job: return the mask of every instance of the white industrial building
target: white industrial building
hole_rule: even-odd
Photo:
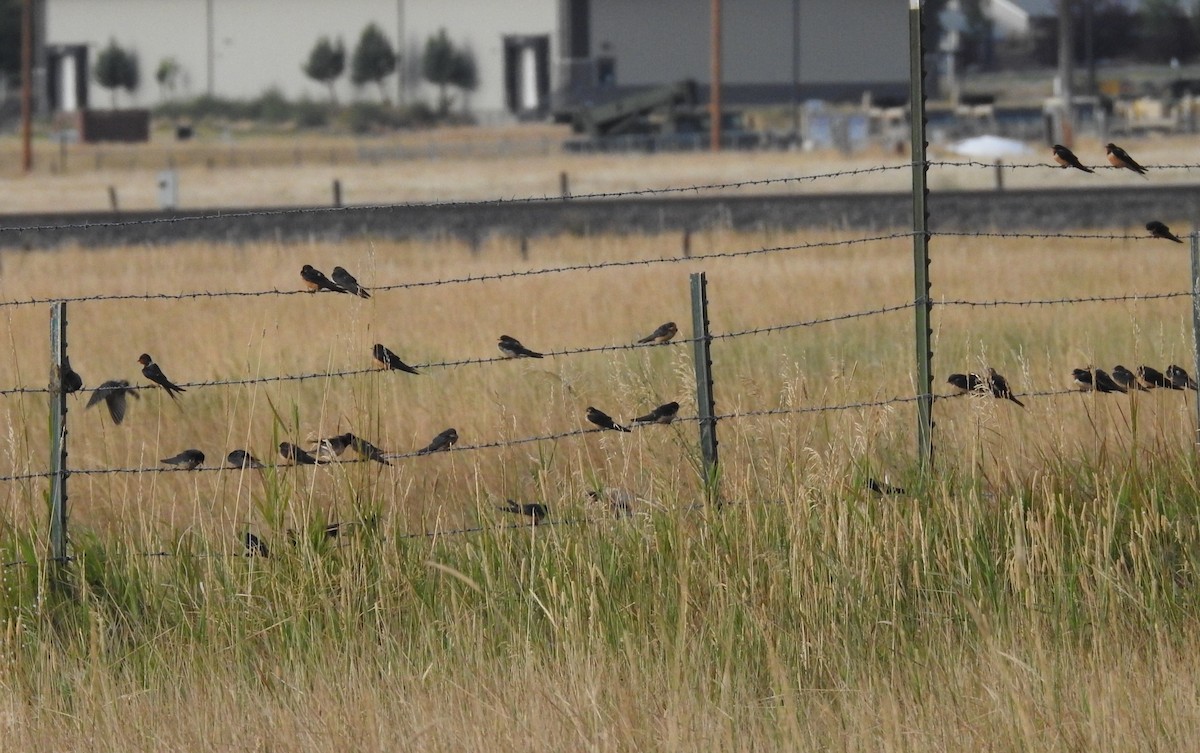
[[[420,77],[420,57],[426,40],[444,27],[452,41],[473,51],[479,70],[479,89],[471,96],[472,111],[486,119],[541,116],[558,103],[583,102],[611,93],[693,78],[704,91],[710,72],[711,0],[296,0],[40,0],[46,90],[53,109],[73,109],[86,103],[105,108],[109,100],[87,74],[96,55],[111,39],[139,55],[142,84],[129,103],[149,107],[167,95],[156,86],[153,75],[162,59],[175,58],[180,68],[176,98],[210,93],[221,97],[252,98],[273,87],[289,97],[326,98],[326,87],[308,79],[300,69],[316,41],[324,35],[344,40],[348,59],[365,25],[375,22],[399,49],[403,63],[385,85],[392,101],[434,100],[437,92]],[[865,91],[880,97],[903,97],[907,79],[907,4],[900,0],[725,0],[722,24],[724,93],[730,103],[786,102],[812,98],[861,99]],[[354,92],[347,73],[337,84],[339,100],[380,97],[374,86]]]

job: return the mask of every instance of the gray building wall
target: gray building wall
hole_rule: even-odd
[[[849,97],[857,97],[863,89],[885,84],[903,89],[907,84],[907,4],[900,0],[725,0],[723,7],[723,80],[730,93],[764,91],[789,94],[793,75],[793,44],[799,42],[799,77],[803,96],[826,96],[836,90]],[[616,59],[616,84],[621,87],[666,83],[690,77],[703,84],[709,83],[710,0],[591,0],[592,55],[610,54]]]

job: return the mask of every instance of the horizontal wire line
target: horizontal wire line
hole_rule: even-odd
[[[1187,290],[1177,292],[1060,298],[1056,299],[996,300],[981,301],[960,299],[933,300],[931,304],[941,306],[990,307],[1024,306],[1155,300],[1192,296]],[[715,334],[709,337],[712,341],[769,333],[891,313],[912,308],[918,304],[907,302],[893,305],[802,321]],[[185,388],[235,386],[346,377],[380,373],[386,371],[378,368],[344,370],[180,383]],[[695,343],[702,338],[682,338],[663,343],[645,343],[615,344],[545,351],[546,357],[571,356],[591,353],[614,352],[666,346],[677,346]],[[433,369],[475,365],[483,365],[519,360],[496,356],[411,364],[415,369]],[[0,390],[0,396],[19,394],[50,394],[51,388],[16,387]],[[156,390],[158,385],[130,385],[129,390]],[[95,393],[98,388],[90,388],[80,392]],[[396,375],[398,379],[409,378]]]
[[[936,237],[985,238],[1040,239],[1065,239],[1074,240],[1083,239],[1116,240],[1151,241],[1161,242],[1162,240],[1146,234],[1132,235],[1124,234],[1054,232],[1024,232],[950,231],[929,231],[930,235]]]
[[[980,301],[976,300],[954,299],[937,300],[933,301],[934,305],[945,306],[984,307],[1035,306],[1069,304],[1159,300],[1193,296],[1190,291],[1138,294],[1104,295],[1047,299],[1009,300],[992,300]]]
[[[762,417],[847,411],[907,404],[921,400],[923,396],[909,396],[834,405],[759,409],[718,414],[712,418],[718,421]],[[564,431],[505,440],[497,440],[471,445],[457,445],[442,451],[427,453],[416,451],[382,454],[389,461],[508,447],[612,431],[599,428],[578,428]],[[203,466],[193,469],[157,466],[149,467],[74,469],[67,471],[68,475],[100,475],[162,473],[181,473],[258,470],[226,465],[218,466]],[[1014,396],[1021,398],[1051,397],[1086,393],[1076,389],[1064,388],[1054,390],[1014,392]],[[54,477],[53,472],[43,471],[0,477],[0,482]],[[323,461],[319,463],[321,467],[364,464],[372,461],[361,459]],[[929,399],[941,401],[973,396],[971,393],[930,394]],[[677,417],[674,423],[698,423],[703,420],[697,416]],[[634,424],[633,428],[639,431],[652,430],[657,424]],[[265,465],[277,470],[297,466],[293,464]],[[981,392],[982,397],[990,396]]]
[[[563,203],[575,201],[623,198],[746,188],[780,184],[796,183],[911,169],[911,162],[891,165],[882,165],[806,175],[788,176],[685,186],[674,186],[554,196],[549,195],[438,202],[417,202],[357,205],[337,207],[307,207],[228,212],[181,217],[169,217],[73,224],[36,225],[0,227],[0,233],[123,227],[235,219],[251,217],[282,217],[307,214],[418,208],[461,208],[549,203]]]
[[[1004,169],[1068,169],[1056,163],[1043,162],[1025,163],[988,162],[973,160],[954,161],[946,160],[930,160],[925,163],[930,167],[974,167],[994,169],[998,166]],[[1183,170],[1200,169],[1200,164],[1143,164],[1142,166],[1148,170]],[[1114,166],[1110,164],[1084,165],[1094,170],[1125,170],[1129,168]]]
[[[375,367],[370,368],[219,380],[177,383],[179,387],[187,388],[225,386],[240,386],[253,384],[308,380],[322,378],[336,378],[381,373],[387,370]],[[718,340],[779,331],[883,314],[910,308],[915,304],[906,303],[897,305],[784,324],[711,335],[709,339]],[[543,351],[545,357],[570,356],[592,353],[625,351],[668,346],[677,346],[695,343],[703,338],[681,338],[662,343],[626,343]],[[410,364],[415,369],[432,369],[476,365],[482,365],[519,360],[502,356],[495,356]],[[0,391],[0,396],[15,394],[47,394],[51,392],[50,388],[17,387]],[[159,389],[158,385],[131,385],[128,390],[150,390]],[[80,390],[85,393],[96,393],[99,387]]]
[[[658,257],[649,259],[611,261],[568,265],[530,270],[466,276],[368,287],[371,292],[378,292],[500,280],[561,273],[664,264],[674,264],[715,259],[739,258],[792,251],[858,245],[913,236],[913,232],[908,230],[879,235],[831,241],[820,241],[791,245],[683,256]],[[155,293],[143,294],[105,294],[88,296],[54,297],[0,302],[0,308],[56,303],[144,300],[180,300],[205,298],[304,295],[314,295],[311,291],[299,289],[291,290],[270,289],[257,291],[197,291],[174,294]]]

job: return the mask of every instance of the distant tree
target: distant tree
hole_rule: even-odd
[[[458,51],[455,57],[451,84],[463,91],[464,111],[468,106],[468,95],[476,90],[479,84],[478,75],[478,68],[474,54],[469,48]]]
[[[328,87],[331,101],[336,104],[337,100],[335,88],[335,80],[341,76],[345,68],[345,52],[343,44],[340,39],[334,43],[327,37],[323,36],[318,41],[310,53],[308,60],[302,67],[304,73],[313,80],[324,84]]]
[[[140,85],[139,61],[135,53],[125,50],[116,43],[114,39],[110,39],[109,45],[98,54],[94,70],[94,78],[100,86],[110,90],[112,98],[112,107],[116,108],[118,89],[124,89],[132,94]]]
[[[178,61],[173,57],[167,57],[160,61],[155,73],[155,78],[160,90],[160,97],[165,100],[175,93],[179,77],[182,69]]]
[[[478,88],[478,70],[474,55],[470,50],[457,48],[447,36],[446,30],[442,28],[438,33],[427,40],[422,57],[422,72],[425,79],[439,88],[438,112],[443,116],[449,111],[451,102],[448,92],[448,87],[453,86],[462,90],[465,94]]]
[[[397,56],[387,38],[376,24],[372,23],[365,28],[353,53],[351,64],[351,81],[357,87],[373,81],[379,86],[381,98],[387,102],[388,98],[383,83],[384,79],[396,70]]]

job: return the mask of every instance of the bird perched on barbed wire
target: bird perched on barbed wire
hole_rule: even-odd
[[[376,343],[373,347],[372,354],[376,362],[386,369],[391,370],[398,370],[413,374],[419,374],[420,372],[405,363],[393,352],[380,343]]]
[[[174,456],[161,460],[161,463],[178,466],[187,470],[193,470],[202,465],[205,459],[204,453],[197,449],[187,449]]]
[[[543,358],[544,354],[527,349],[518,339],[505,335],[501,335],[498,340],[498,348],[505,358]]]
[[[326,290],[338,293],[347,293],[350,292],[340,287],[333,282],[320,271],[307,264],[302,267],[300,274],[302,279],[311,293],[316,293],[322,290]]]
[[[1112,143],[1106,144],[1107,159],[1113,167],[1128,169],[1142,175],[1146,174],[1147,170],[1139,164],[1124,150],[1120,147]]]
[[[73,370],[70,364],[69,357],[64,356],[62,365],[58,370],[58,377],[51,379],[64,394],[71,394],[76,392],[83,388],[83,381],[81,376]]]
[[[153,360],[149,354],[144,353],[139,356],[138,362],[143,366],[142,373],[146,378],[163,388],[171,398],[176,399],[176,394],[186,391],[184,388],[177,385],[169,380],[159,366]]]
[[[983,381],[977,374],[971,373],[966,374],[958,373],[949,374],[947,381],[955,390],[957,394],[965,394],[974,392],[983,388]]]
[[[678,402],[673,401],[658,406],[646,414],[633,419],[633,423],[638,424],[648,424],[652,423],[665,425],[673,422],[678,414],[680,407]]]
[[[371,297],[368,291],[360,286],[356,278],[344,268],[340,266],[335,266],[331,274],[332,282],[341,288],[346,292],[364,299],[368,299]]]
[[[436,452],[449,450],[458,440],[458,432],[453,428],[448,428],[434,437],[432,441],[424,448],[418,451],[418,455],[430,454]]]
[[[996,372],[994,368],[989,367],[988,372],[987,385],[994,397],[1000,399],[1006,399],[1022,407],[1026,406],[1014,396],[1010,387],[1005,377]]]
[[[127,380],[109,380],[102,383],[93,393],[85,407],[89,408],[103,401],[113,422],[118,425],[122,423],[126,415],[127,407],[127,397],[131,396],[136,399],[140,397]]]
[[[1115,392],[1126,393],[1127,389],[1116,383],[1108,373],[1101,369],[1090,367],[1086,369],[1077,368],[1072,370],[1074,386],[1081,391],[1095,391],[1103,393],[1111,393]]]
[[[1177,365],[1171,364],[1167,369],[1165,373],[1166,377],[1175,389],[1185,389],[1197,390],[1197,382],[1188,373],[1184,368]]]
[[[1145,227],[1150,233],[1151,237],[1173,241],[1182,244],[1184,241],[1179,238],[1170,231],[1169,227],[1160,221],[1155,220],[1146,223]]]
[[[1152,367],[1144,365],[1137,368],[1137,375],[1145,387],[1152,388],[1177,389],[1163,373]]]
[[[265,542],[259,537],[250,531],[246,531],[243,537],[243,541],[246,557],[256,557],[269,558],[269,550]]]
[[[869,477],[866,484],[869,491],[881,496],[901,496],[906,495],[906,491],[903,487],[892,486],[885,482],[881,482]]]
[[[661,344],[668,342],[678,333],[678,327],[674,321],[663,323],[649,335],[637,341],[637,344],[646,344],[648,343]]]
[[[1121,364],[1114,366],[1111,372],[1111,376],[1114,382],[1123,387],[1128,391],[1147,391],[1147,387],[1143,385],[1136,375]]]
[[[286,441],[280,443],[278,448],[280,456],[287,460],[291,461],[297,465],[318,464],[318,460],[312,455],[301,448]]]
[[[531,518],[533,524],[536,525],[542,522],[548,516],[548,510],[545,504],[537,503],[520,503],[511,499],[506,499],[506,505],[497,507],[498,510],[526,516]]]
[[[264,467],[263,463],[248,452],[240,448],[229,453],[226,459],[229,465],[236,468],[251,469],[260,469]]]
[[[340,436],[342,439],[348,442],[350,448],[358,455],[361,460],[372,460],[380,463],[384,465],[391,465],[382,450],[370,442],[348,432]]]
[[[1067,147],[1056,143],[1052,148],[1053,157],[1058,164],[1063,168],[1074,168],[1087,173],[1094,173],[1094,170],[1083,165],[1075,154]]]
[[[628,428],[616,423],[609,415],[596,408],[588,406],[586,416],[588,421],[601,428],[621,432],[629,432],[632,431]]]

